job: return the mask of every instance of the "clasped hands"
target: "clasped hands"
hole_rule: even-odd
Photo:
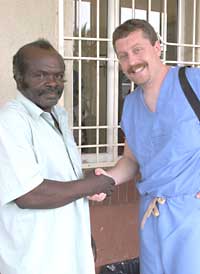
[[[100,202],[104,200],[107,196],[107,194],[103,193],[98,193],[100,194],[95,194],[91,196],[88,196],[87,198],[92,201]],[[95,170],[95,175],[100,176],[98,175],[102,175],[102,174],[106,176],[111,177],[104,169],[98,168],[96,169]]]

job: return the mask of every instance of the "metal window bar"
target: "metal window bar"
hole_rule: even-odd
[[[135,18],[135,0],[132,0],[132,18]]]
[[[58,30],[59,28],[58,41],[59,52],[63,57],[64,55],[64,38],[63,40],[64,34],[64,3],[63,1],[65,0],[59,0],[58,3]],[[60,103],[63,107],[64,105],[64,95],[62,95],[62,98],[60,99]]]
[[[78,133],[78,144],[81,144],[82,140],[81,131],[80,126],[81,128],[82,110],[82,91],[81,87],[82,79],[82,62],[80,58],[82,55],[82,40],[80,39],[78,39],[78,58],[79,56],[78,63],[78,88],[79,92],[78,97],[79,102],[78,109],[78,124],[79,128]],[[78,17],[77,15],[78,21],[78,37],[81,37],[82,35],[81,28],[81,24],[80,24],[82,12],[81,7],[81,1],[79,1],[78,4]]]
[[[163,7],[163,16],[160,18],[163,19],[163,24],[161,21],[162,26],[161,24],[161,33],[163,36],[164,41],[163,46],[163,61],[167,60],[166,59],[166,56],[167,46],[165,42],[166,40],[167,42],[167,0],[164,0]]]
[[[99,114],[100,96],[100,81],[99,77],[100,73],[100,63],[99,59],[100,55],[100,45],[99,36],[100,38],[99,31],[100,28],[99,23],[99,0],[97,0],[96,11],[97,14],[96,19],[96,24],[97,42],[97,59],[96,64],[97,68],[96,71],[96,80],[97,78],[96,85],[96,97],[97,95],[96,102],[96,126],[97,124],[96,133],[96,162],[99,162],[99,123],[100,119]]]
[[[193,33],[192,38],[192,46],[193,44],[192,51],[192,62],[196,61],[195,60],[195,47],[194,47],[196,39],[196,23],[195,25],[196,21],[196,10],[197,6],[196,4],[196,0],[194,0],[193,5],[193,26],[192,35]]]

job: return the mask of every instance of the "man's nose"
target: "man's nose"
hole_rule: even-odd
[[[136,64],[137,63],[137,59],[135,55],[131,53],[128,55],[128,62],[130,66],[132,66]]]

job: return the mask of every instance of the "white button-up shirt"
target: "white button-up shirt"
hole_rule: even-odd
[[[89,209],[87,199],[83,198],[62,207],[54,209],[22,209],[17,206],[13,200],[32,190],[42,183],[43,179],[48,179],[66,182],[82,176],[80,156],[78,152],[72,135],[67,126],[67,115],[64,109],[57,106],[53,108],[53,113],[58,121],[63,134],[61,135],[55,127],[51,115],[43,111],[29,100],[19,93],[16,99],[12,101],[0,110],[0,272],[3,274],[95,274],[94,265],[91,247],[91,239],[89,217]]]

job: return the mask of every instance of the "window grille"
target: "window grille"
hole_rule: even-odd
[[[124,97],[134,89],[134,83],[131,83],[120,70],[112,45],[112,32],[119,24],[128,19],[133,18],[146,19],[153,25],[159,36],[162,46],[162,59],[164,63],[171,65],[181,65],[200,66],[200,48],[199,44],[200,36],[199,26],[200,20],[200,5],[199,1],[193,0],[181,0],[177,1],[171,0],[120,0],[58,0],[59,38],[59,49],[66,63],[66,75],[67,81],[61,103],[67,108],[69,115],[69,124],[72,130],[82,157],[83,164],[83,168],[105,167],[112,166],[123,153],[124,137],[120,127],[120,120]]]

